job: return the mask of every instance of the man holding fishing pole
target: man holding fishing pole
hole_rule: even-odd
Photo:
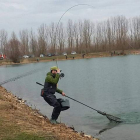
[[[64,97],[65,95],[65,93],[61,90],[57,88],[57,84],[59,80],[60,77],[62,77],[60,73],[60,69],[55,66],[54,66],[50,68],[50,72],[47,73],[47,76],[45,80],[44,87],[44,91],[43,95],[44,99],[49,105],[54,107],[50,121],[53,124],[58,124],[58,122],[56,120],[58,119],[58,115],[59,116],[62,109],[61,103],[59,99],[57,99],[55,95],[54,96],[55,92],[57,92],[63,95]]]
[[[55,95],[54,96],[55,92],[57,92],[68,98],[69,98],[87,107],[98,112],[100,114],[107,117],[110,121],[118,122],[119,123],[123,122],[124,121],[120,119],[122,118],[116,117],[114,116],[98,110],[91,107],[77,100],[66,95],[65,94],[63,91],[57,88],[57,84],[59,80],[59,78],[64,77],[64,74],[62,73],[60,73],[60,69],[59,69],[55,66],[54,66],[50,68],[50,72],[47,73],[47,77],[46,77],[44,85],[43,93],[41,91],[41,95],[44,99],[49,105],[54,107],[50,121],[53,124],[57,124],[59,123],[55,120],[57,120],[59,116],[61,111],[66,110],[69,108],[70,108],[69,103],[69,102],[66,98],[66,100],[61,99],[57,99]],[[43,86],[42,84],[38,83],[36,84],[38,84]]]

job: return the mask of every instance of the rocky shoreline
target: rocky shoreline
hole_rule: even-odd
[[[0,123],[6,123],[11,126],[12,125],[14,125],[17,129],[17,127],[21,128],[13,132],[16,135],[21,132],[28,133],[33,133],[41,137],[48,138],[48,136],[50,136],[54,139],[51,140],[94,140],[99,140],[89,135],[85,135],[84,133],[79,133],[74,130],[74,129],[69,127],[62,123],[61,124],[53,125],[52,125],[47,117],[40,114],[38,110],[34,109],[33,109],[27,105],[26,104],[24,100],[15,96],[11,93],[1,86],[0,87],[0,110],[1,114],[0,119]],[[0,129],[0,140],[5,138],[7,134],[3,133],[1,133],[2,129],[4,129],[1,124]]]

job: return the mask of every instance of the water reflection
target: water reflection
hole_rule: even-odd
[[[107,124],[105,124],[107,125],[96,134],[99,135],[104,132],[117,126],[121,124],[119,123],[111,122]]]
[[[120,125],[129,124],[140,124],[140,112],[131,112],[127,113],[123,113],[118,116],[121,116],[121,118],[123,122],[121,123],[110,122],[104,126],[104,128],[100,130],[97,134],[98,135],[99,135],[106,131],[111,129]]]
[[[124,121],[125,119],[125,123],[128,124],[140,124],[140,109],[138,113],[138,110],[134,112],[122,113],[121,116]]]

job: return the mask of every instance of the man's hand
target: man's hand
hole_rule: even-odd
[[[62,92],[62,96],[65,96],[65,94],[66,93]]]
[[[60,73],[60,69],[57,69],[57,73]]]

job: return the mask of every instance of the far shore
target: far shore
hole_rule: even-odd
[[[7,65],[25,64],[34,63],[44,62],[55,61],[71,60],[80,59],[87,59],[101,57],[107,57],[120,56],[132,54],[136,54],[134,55],[140,54],[140,50],[125,50],[123,54],[122,51],[112,51],[111,53],[109,52],[98,52],[85,54],[84,56],[81,54],[71,55],[67,55],[67,59],[66,56],[62,55],[58,56],[46,57],[40,57],[28,58],[22,59],[21,58],[20,63],[13,63],[12,61],[8,60],[4,59],[6,60],[0,60],[0,66]]]

